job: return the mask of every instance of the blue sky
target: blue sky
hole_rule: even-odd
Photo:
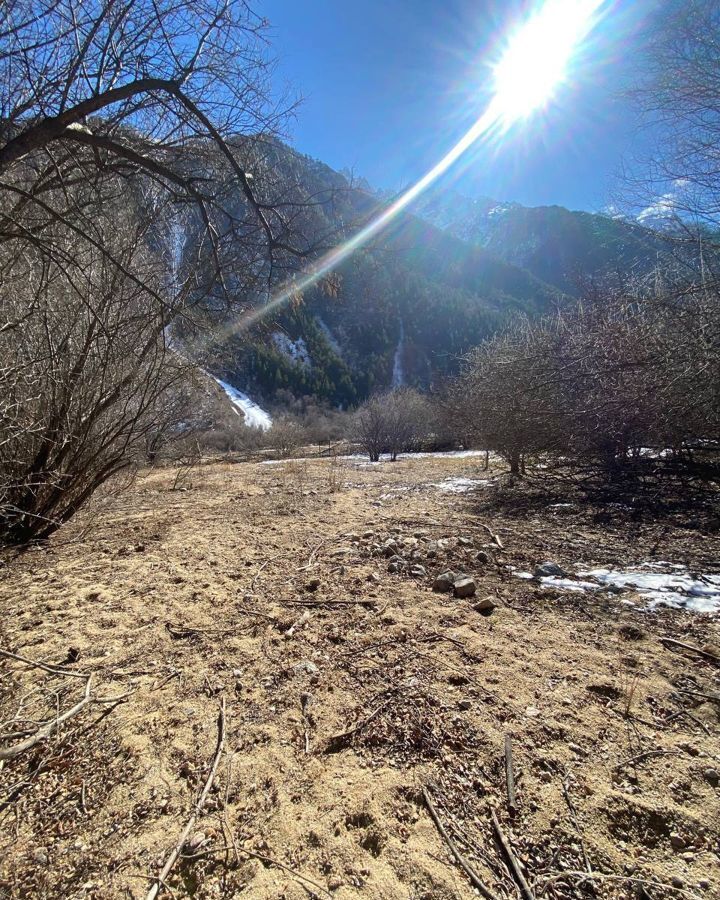
[[[337,169],[350,168],[377,187],[396,190],[421,176],[462,134],[482,110],[489,86],[487,62],[497,50],[499,36],[529,5],[509,0],[259,0],[254,8],[271,22],[270,40],[277,60],[276,85],[304,98],[291,129],[291,144]],[[663,0],[615,0],[553,105],[507,136],[500,147],[476,147],[453,185],[462,193],[536,205],[556,203],[576,209],[600,210],[609,202],[620,163],[642,147],[635,111],[619,92],[633,80],[632,67],[641,52],[649,18],[662,10]]]

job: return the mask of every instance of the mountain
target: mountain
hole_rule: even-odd
[[[538,278],[567,294],[577,296],[588,278],[619,275],[623,277],[644,276],[656,265],[658,255],[668,252],[666,238],[651,228],[620,218],[580,211],[572,211],[560,206],[526,207],[516,203],[503,203],[487,198],[468,198],[452,191],[437,192],[416,209],[420,216],[464,241],[476,244],[507,263],[524,268]]]
[[[203,361],[212,374],[270,409],[279,396],[310,396],[345,409],[362,401],[375,391],[403,383],[424,388],[457,371],[462,355],[495,331],[514,313],[540,314],[578,295],[580,280],[607,274],[642,275],[652,270],[662,246],[662,237],[649,229],[606,216],[570,211],[559,206],[531,208],[484,199],[472,200],[444,190],[397,217],[391,227],[342,263],[337,271],[242,333],[215,345]],[[272,162],[285,181],[303,186],[305,193],[327,198],[306,212],[308,227],[318,234],[333,234],[333,244],[347,239],[390,202],[320,162],[301,155],[278,143]]]

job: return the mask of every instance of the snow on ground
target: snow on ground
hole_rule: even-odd
[[[720,612],[720,575],[690,575],[684,566],[673,565],[673,573],[650,572],[638,570],[628,570],[622,571],[599,568],[578,574],[582,577],[591,577],[605,586],[632,589],[645,599],[650,609],[660,604],[700,612]],[[644,568],[657,568],[656,564],[645,564]]]
[[[236,412],[244,416],[245,424],[250,427],[256,427],[265,430],[269,429],[272,425],[272,420],[269,414],[255,403],[245,394],[238,390],[228,383],[209,373],[207,373],[223,390],[236,408]]]
[[[615,570],[600,568],[578,572],[576,577],[543,577],[536,579],[542,585],[575,592],[597,591],[618,589],[633,590],[645,601],[645,608],[653,609],[660,605],[696,612],[720,612],[720,575],[691,575],[683,565],[661,562],[643,564],[632,570]],[[535,578],[530,572],[513,571],[513,576],[528,580]],[[671,572],[646,571],[659,568],[671,569]]]
[[[472,479],[463,477],[447,478],[440,483],[431,483],[430,486],[434,487],[443,492],[456,493],[466,493],[480,486],[485,486],[492,483],[488,480]]]
[[[278,350],[294,362],[306,367],[310,367],[311,361],[304,339],[300,338],[295,341],[291,340],[284,332],[274,332],[272,335],[272,340]]]

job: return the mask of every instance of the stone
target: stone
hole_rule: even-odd
[[[457,538],[457,542],[458,546],[465,547],[472,547],[474,543],[472,538],[461,536]]]
[[[402,557],[395,555],[389,560],[388,567],[388,572],[393,573],[397,573],[401,571],[406,568],[406,562]]]
[[[452,592],[454,589],[455,576],[453,572],[449,571],[442,573],[435,578],[433,585],[433,591],[447,593]]]
[[[536,566],[534,572],[534,577],[538,578],[545,577],[567,577],[567,574],[558,564],[548,561]]]
[[[458,704],[458,708],[463,711],[471,710],[472,706],[472,701],[468,699],[461,699]]]
[[[319,588],[321,584],[321,580],[317,577],[313,577],[306,582],[305,589],[310,592],[314,592]]]
[[[470,577],[461,577],[456,579],[453,586],[455,597],[460,598],[467,598],[475,595],[477,588],[475,580]]]
[[[676,875],[671,877],[671,884],[676,888],[680,889],[684,887],[684,883],[683,879]]]
[[[481,550],[476,554],[475,559],[479,564],[484,565],[490,565],[494,564],[494,560],[491,554],[485,550]]]
[[[383,551],[388,558],[395,556],[397,554],[399,547],[398,542],[392,539],[390,539],[383,544]]]
[[[473,605],[474,609],[479,612],[492,612],[496,607],[496,605],[492,598],[488,597],[485,597]]]
[[[670,842],[672,847],[677,850],[681,850],[685,848],[686,843],[682,836],[677,832],[672,832],[670,835]]]
[[[421,565],[414,565],[410,570],[411,576],[416,577],[425,577],[427,574],[425,567]]]
[[[720,774],[717,769],[711,767],[704,770],[703,775],[706,781],[707,781],[712,785],[717,787],[720,782]]]
[[[381,576],[375,572],[371,572],[367,577],[367,581],[373,583],[379,583],[381,580]]]
[[[319,669],[316,664],[309,660],[303,660],[292,667],[293,673],[297,675],[303,674],[316,675],[319,673]]]
[[[205,833],[199,830],[189,837],[185,845],[186,849],[191,852],[196,852],[207,840]]]

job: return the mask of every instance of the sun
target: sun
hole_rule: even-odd
[[[580,45],[597,23],[598,13],[605,0],[546,0],[510,36],[500,60],[494,67],[494,96],[492,104],[497,115],[507,124],[526,117],[549,102],[568,76],[569,66]]]

